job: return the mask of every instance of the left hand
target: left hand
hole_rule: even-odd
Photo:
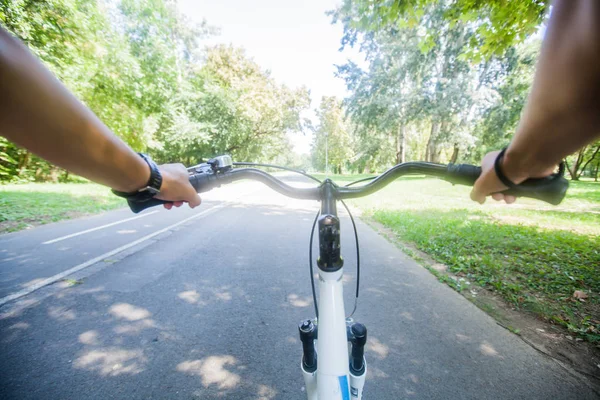
[[[201,205],[201,198],[193,187],[189,182],[189,175],[187,170],[183,164],[164,164],[158,166],[162,176],[162,183],[160,191],[156,198],[163,200],[170,201],[170,203],[163,204],[165,208],[170,210],[173,206],[178,207],[187,202],[191,208]]]

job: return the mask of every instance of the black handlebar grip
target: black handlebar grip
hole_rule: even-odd
[[[190,183],[198,193],[205,192],[219,185],[216,176],[211,174],[197,174],[189,176]],[[130,208],[134,213],[138,213],[148,208],[168,203],[172,202],[153,198],[146,201],[139,202],[128,200],[128,204]]]
[[[564,164],[561,163],[559,172],[544,178],[531,178],[525,181],[513,188],[502,192],[504,194],[512,195],[518,197],[524,197],[537,199],[553,205],[557,205],[561,203],[565,196],[569,183],[564,177]],[[447,169],[446,180],[454,184],[472,186],[479,177],[481,173],[481,167],[465,164],[448,164]]]
[[[154,198],[152,198],[148,200],[143,202],[138,202],[130,200],[127,201],[128,204],[130,208],[134,213],[138,213],[148,208],[154,207],[155,206],[165,204],[170,202]]]

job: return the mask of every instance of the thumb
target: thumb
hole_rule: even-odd
[[[495,151],[487,154],[482,161],[482,172],[480,176],[476,181],[471,192],[470,196],[472,200],[482,204],[485,202],[487,196],[496,193],[503,191],[507,189],[497,177],[494,168],[494,163],[500,151]]]
[[[493,169],[489,169],[483,173],[476,181],[470,194],[471,199],[481,204],[485,202],[487,196],[497,193],[503,192],[508,189],[497,177]]]
[[[471,200],[472,200],[479,203],[480,204],[484,204],[486,196],[479,188],[480,184],[477,183],[480,182],[481,178],[479,178],[476,182],[471,192],[470,191],[470,196]]]

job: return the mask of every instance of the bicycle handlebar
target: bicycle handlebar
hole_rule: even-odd
[[[422,162],[410,162],[396,165],[385,172],[366,185],[355,187],[335,187],[335,198],[339,200],[362,197],[373,193],[383,188],[400,176],[414,174],[433,176],[443,179],[453,184],[472,186],[481,174],[481,167],[465,164],[450,164],[446,165]],[[199,194],[224,184],[243,179],[251,179],[259,181],[276,191],[286,196],[298,199],[313,200],[322,200],[322,186],[310,188],[297,188],[290,186],[268,173],[254,168],[242,168],[219,172],[210,172],[206,170],[190,175],[190,182]],[[503,193],[520,197],[534,198],[557,206],[564,199],[569,183],[564,177],[564,164],[561,164],[559,172],[544,178],[530,179]],[[133,213],[138,213],[145,209],[169,202],[157,199],[151,199],[144,202],[127,201]]]
[[[569,183],[564,177],[565,167],[564,163],[561,163],[558,172],[547,177],[541,178],[531,178],[525,181],[513,188],[502,192],[503,194],[512,195],[518,197],[524,197],[531,198],[543,201],[553,205],[557,205],[561,203],[565,196]],[[448,177],[444,179],[456,184],[472,186],[481,174],[481,167],[465,164],[457,164],[459,165],[448,164]]]

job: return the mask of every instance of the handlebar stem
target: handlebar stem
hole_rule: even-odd
[[[319,188],[321,195],[321,214],[318,221],[319,237],[319,245],[320,255],[317,261],[318,267],[325,272],[334,272],[343,267],[343,260],[341,256],[340,229],[340,221],[337,215],[337,200],[336,196],[338,188],[330,179],[326,179]]]

